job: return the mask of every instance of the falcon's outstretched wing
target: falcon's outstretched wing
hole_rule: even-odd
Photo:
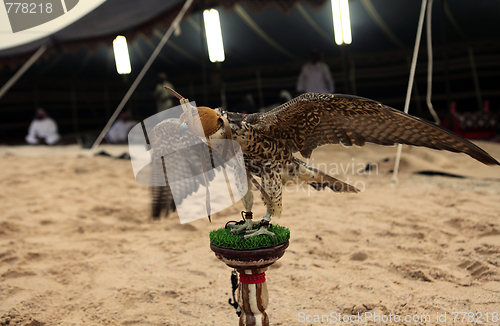
[[[348,95],[306,93],[266,113],[249,116],[250,121],[254,127],[265,134],[277,139],[286,139],[293,151],[299,151],[306,158],[310,157],[312,150],[321,145],[342,143],[346,146],[356,145],[361,146],[368,142],[384,145],[393,145],[399,143],[455,152],[463,152],[485,164],[492,165],[499,165],[500,163],[479,147],[455,134],[439,126],[409,115],[372,100]]]

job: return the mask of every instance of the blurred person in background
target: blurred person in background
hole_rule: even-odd
[[[310,61],[304,65],[298,78],[296,89],[299,94],[306,92],[323,93],[334,93],[334,83],[328,65],[323,60],[323,55],[317,48],[310,51]]]
[[[58,128],[56,123],[47,113],[44,109],[38,108],[35,113],[35,118],[31,123],[28,130],[28,134],[25,138],[26,142],[32,145],[43,144],[51,145],[55,145],[59,141],[60,137],[58,133]]]
[[[174,103],[173,100],[173,95],[164,88],[164,86],[174,89],[173,85],[169,82],[166,73],[159,73],[157,76],[158,81],[154,93],[154,97],[156,100],[157,108],[157,112],[163,111],[172,107]]]
[[[131,118],[127,112],[122,112],[117,120],[109,130],[105,136],[106,140],[110,143],[126,143],[128,139],[128,133],[137,122],[129,119]]]

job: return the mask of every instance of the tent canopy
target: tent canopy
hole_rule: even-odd
[[[125,108],[143,119],[156,111],[152,93],[157,72],[166,72],[177,90],[186,97],[209,106],[226,105],[230,108],[240,103],[246,94],[252,94],[258,107],[276,102],[280,90],[285,89],[294,92],[297,76],[311,49],[318,48],[322,51],[335,79],[336,91],[372,98],[402,109],[406,92],[411,54],[414,44],[421,4],[421,0],[349,0],[353,42],[346,46],[338,46],[334,41],[330,0],[283,1],[279,0],[201,0],[194,3],[180,24],[178,33],[173,34]],[[76,131],[88,128],[101,129],[147,60],[184,3],[178,0],[108,0],[86,16],[47,38],[17,47],[0,51],[0,85],[6,82],[40,45],[49,41],[53,44],[0,101],[0,111],[6,122],[0,124],[0,138],[16,127],[23,134],[35,107],[43,106],[57,118],[62,130]],[[433,94],[436,109],[443,116],[451,101],[460,101],[458,110],[477,110],[484,100],[489,100],[493,111],[500,106],[500,92],[496,84],[500,74],[500,36],[498,29],[497,14],[500,10],[500,2],[496,0],[466,1],[435,0],[433,5],[432,24],[435,63]],[[219,9],[226,59],[222,64],[213,64],[208,61],[203,30],[202,11],[208,8]],[[425,108],[426,52],[424,32],[411,113],[430,119]],[[111,41],[118,35],[125,35],[128,40],[132,66],[132,75],[123,76],[116,73]]]
[[[316,47],[323,51],[327,58],[341,55],[341,48],[333,42],[332,15],[328,0],[312,0],[300,2],[219,0],[210,2],[202,7],[223,7],[220,11],[222,30],[227,60],[223,66],[229,68],[243,65],[280,63],[307,58],[309,50]],[[15,60],[24,54],[32,53],[42,44],[50,41],[57,45],[52,52],[52,58],[62,49],[67,52],[62,61],[69,60],[71,64],[82,60],[81,52],[99,56],[109,51],[111,47],[111,40],[120,33],[128,37],[133,66],[139,67],[152,51],[152,45],[156,45],[184,1],[176,0],[108,0],[89,14],[62,30],[46,38],[17,47],[0,51],[0,66],[9,65],[13,68],[23,60]],[[410,50],[413,46],[421,1],[363,0],[352,0],[350,4],[353,43],[347,47],[350,54],[385,52],[393,50]],[[439,47],[445,40],[449,44],[460,42],[470,42],[476,46],[478,41],[499,39],[496,13],[500,12],[500,2],[494,0],[468,1],[436,1],[433,7],[433,22],[434,44]],[[171,38],[163,53],[164,61],[174,73],[200,64],[206,56],[202,45],[201,4],[195,2],[190,13],[181,23],[179,36]],[[105,67],[106,60],[96,60],[102,64],[101,68]],[[65,68],[61,61],[61,67],[53,66],[55,70]],[[98,50],[103,44],[108,51]]]

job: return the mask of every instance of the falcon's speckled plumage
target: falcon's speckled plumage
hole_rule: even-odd
[[[318,190],[328,187],[337,192],[357,192],[357,189],[314,168],[294,157],[293,152],[299,152],[307,159],[316,147],[328,144],[337,144],[362,146],[367,142],[384,145],[405,144],[464,153],[487,165],[499,165],[498,161],[474,144],[441,127],[404,113],[372,100],[346,95],[306,93],[266,113],[258,113],[246,115],[232,112],[221,112],[229,121],[233,139],[241,145],[247,171],[261,179],[261,183],[272,202],[266,202],[267,212],[263,219],[268,221],[274,216],[281,216],[282,191],[284,182],[300,182],[304,181]],[[219,129],[208,137],[212,139],[225,138],[224,124],[219,120]],[[246,211],[252,211],[252,194],[250,190],[243,199]],[[161,140],[161,125],[153,130]],[[206,121],[201,120],[204,126]]]

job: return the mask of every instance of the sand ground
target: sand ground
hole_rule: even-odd
[[[396,148],[368,145],[360,149],[329,146],[317,150],[311,163],[329,170],[337,168],[340,179],[349,180],[365,190],[359,194],[340,194],[291,189],[285,191],[283,218],[274,222],[291,228],[290,246],[282,259],[267,271],[270,300],[268,311],[272,325],[341,325],[333,321],[336,314],[370,316],[378,315],[381,320],[357,320],[351,325],[451,325],[456,312],[472,312],[459,324],[496,325],[500,322],[500,167],[486,167],[465,155],[405,147],[398,184],[393,185],[389,174]],[[160,221],[150,221],[150,189],[135,182],[129,161],[105,157],[93,157],[75,146],[51,147],[0,147],[0,325],[237,325],[238,321],[234,310],[227,302],[231,294],[230,269],[215,258],[209,247],[208,233],[231,219],[236,219],[243,208],[240,203],[213,216],[211,224],[205,218],[182,226],[176,214]],[[413,174],[420,170],[444,171],[469,176],[463,179]],[[482,147],[500,161],[500,144],[477,142]],[[368,162],[378,162],[378,168],[369,175],[357,171]],[[117,155],[127,150],[126,146],[103,146],[104,150]],[[394,315],[413,318],[416,322],[383,322]],[[257,197],[254,211],[259,217],[266,211]],[[327,314],[329,319],[317,320]]]

